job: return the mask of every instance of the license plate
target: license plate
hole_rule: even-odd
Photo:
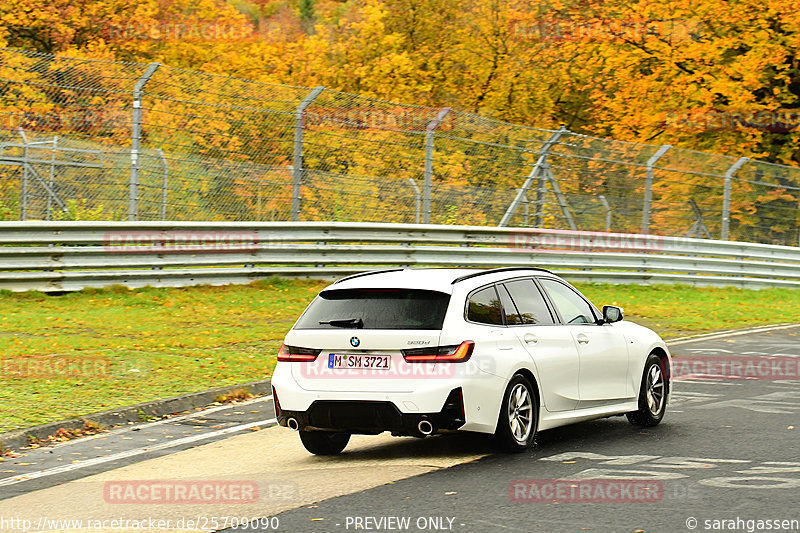
[[[387,370],[390,368],[390,363],[391,357],[387,355],[346,354],[336,354],[330,353],[328,359],[328,368],[333,369],[364,369]]]

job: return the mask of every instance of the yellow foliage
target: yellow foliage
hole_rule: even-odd
[[[315,0],[313,23],[301,19],[297,3],[290,0],[57,0],[0,0],[0,45],[83,58],[151,62],[274,83],[326,89],[438,108],[447,107],[534,127],[554,129],[562,124],[574,132],[642,143],[667,144],[737,157],[746,156],[794,166],[800,164],[800,58],[800,23],[795,0],[552,0]],[[291,162],[284,130],[251,123],[221,105],[230,99],[223,91],[209,97],[192,94],[193,79],[188,75],[175,84],[163,83],[158,73],[153,81],[164,98],[151,102],[148,115],[152,143],[188,146],[202,156],[247,160],[257,147],[264,163],[284,168]],[[392,194],[363,183],[365,191],[403,203],[402,219],[407,219],[413,196],[405,181],[421,179],[423,137],[402,132],[388,110],[369,111],[387,113],[386,123],[366,136],[349,135],[353,127],[324,120],[310,128],[307,138],[319,148],[306,151],[309,167],[355,176],[374,176],[378,169],[391,168],[396,185]],[[438,142],[434,183],[455,187],[517,188],[535,158],[535,145],[524,130],[493,124],[495,141],[525,148],[514,158],[501,159],[486,142],[477,156],[466,149],[467,138]],[[708,186],[716,177],[690,174],[697,161],[670,161],[673,180],[657,176],[654,201],[665,207],[653,215],[653,225],[667,225],[685,215],[687,199],[695,199],[705,212],[719,212],[719,199]],[[632,171],[603,176],[603,163],[588,162],[582,170],[559,169],[564,193],[592,197],[612,188],[628,199],[642,194],[641,176]],[[37,72],[21,69],[32,85],[17,85],[13,97],[0,95],[3,113],[46,115],[56,110],[36,84]],[[757,205],[790,203],[797,197],[780,189],[767,193],[742,182],[732,205],[732,220],[745,224],[759,218]],[[260,217],[273,217],[287,203],[288,190],[267,201],[252,187],[255,179],[216,185],[237,192]],[[309,216],[360,216],[347,211],[347,200],[311,186],[305,193],[320,200]],[[126,109],[125,94],[112,104],[80,95],[86,108],[104,106],[112,112]],[[415,131],[436,114],[436,109],[419,109]],[[105,134],[111,139],[124,139],[125,129],[111,127]],[[463,220],[484,221],[487,213],[464,213]],[[259,144],[259,138],[280,138],[280,146]],[[325,113],[324,104],[318,103],[308,113]],[[348,111],[358,121],[362,108]],[[13,66],[0,64],[0,77]],[[632,157],[635,147],[617,157]]]

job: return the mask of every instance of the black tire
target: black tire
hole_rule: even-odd
[[[344,433],[320,431],[307,431],[301,430],[299,433],[300,439],[306,450],[315,455],[336,455],[343,451],[350,439],[350,433]]]
[[[627,413],[626,415],[630,423],[642,427],[652,427],[658,425],[662,420],[666,410],[666,401],[669,384],[668,378],[665,373],[665,369],[661,358],[654,354],[650,354],[645,364],[640,390],[638,405],[638,410]]]
[[[526,451],[533,445],[538,427],[538,419],[539,411],[535,393],[532,385],[524,376],[517,374],[510,381],[504,394],[495,435],[496,442],[502,450],[513,453],[520,453]]]

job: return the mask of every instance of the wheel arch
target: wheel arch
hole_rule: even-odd
[[[661,370],[664,377],[667,388],[667,392],[668,398],[671,391],[672,374],[671,361],[667,351],[662,346],[655,346],[650,352],[650,354],[658,356],[661,362]]]
[[[504,396],[510,382],[516,375],[520,375],[526,378],[532,386],[535,397],[537,409],[537,426],[541,426],[543,407],[541,401],[541,394],[540,386],[533,370],[524,366],[514,369],[505,382],[501,393],[493,411],[494,428],[492,432],[496,431]]]
[[[503,393],[500,412],[498,416],[494,436],[497,442],[503,450],[516,453],[525,451],[535,444],[536,435],[541,424],[541,394],[534,372],[523,366],[515,370],[510,376]],[[516,430],[510,422],[511,410],[504,416],[503,407],[507,401],[511,402],[510,391],[511,383],[515,383],[515,387],[523,387],[528,388],[533,396],[530,403],[532,408],[536,409],[536,416],[530,421],[530,425],[527,429],[527,436],[522,440],[522,436],[516,436],[520,421],[517,423]],[[513,417],[517,418],[519,410],[515,410]],[[500,418],[504,418],[502,427]]]
[[[537,411],[537,417],[539,418],[539,422],[541,422],[541,410],[542,412],[541,395],[540,386],[533,372],[527,368],[523,367],[516,370],[513,375],[520,375],[526,378],[530,382],[533,387],[536,399]]]

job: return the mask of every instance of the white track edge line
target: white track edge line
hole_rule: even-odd
[[[199,441],[245,430],[258,426],[277,423],[276,417],[265,420],[239,425],[208,433],[194,435],[176,440],[145,447],[129,450],[108,456],[94,458],[79,462],[30,473],[0,479],[0,486],[6,486],[48,476],[54,475],[131,457]]]
[[[35,449],[45,448],[54,449],[75,444],[115,435],[123,434],[134,429],[140,430],[173,422],[179,422],[184,420],[196,418],[220,411],[238,406],[243,406],[260,401],[272,401],[271,395],[268,397],[260,397],[245,401],[232,404],[227,404],[205,409],[191,413],[170,418],[163,418],[154,421],[135,423],[130,425],[126,424],[91,435],[74,439],[48,446],[48,444]],[[83,418],[90,419],[92,415],[87,415]]]
[[[746,335],[744,334],[767,332],[800,327],[800,324],[783,324],[772,326],[762,326],[740,330],[725,331],[699,335],[690,337],[684,337],[673,340],[664,341],[669,345],[677,345],[707,340],[711,340],[733,336]]]

